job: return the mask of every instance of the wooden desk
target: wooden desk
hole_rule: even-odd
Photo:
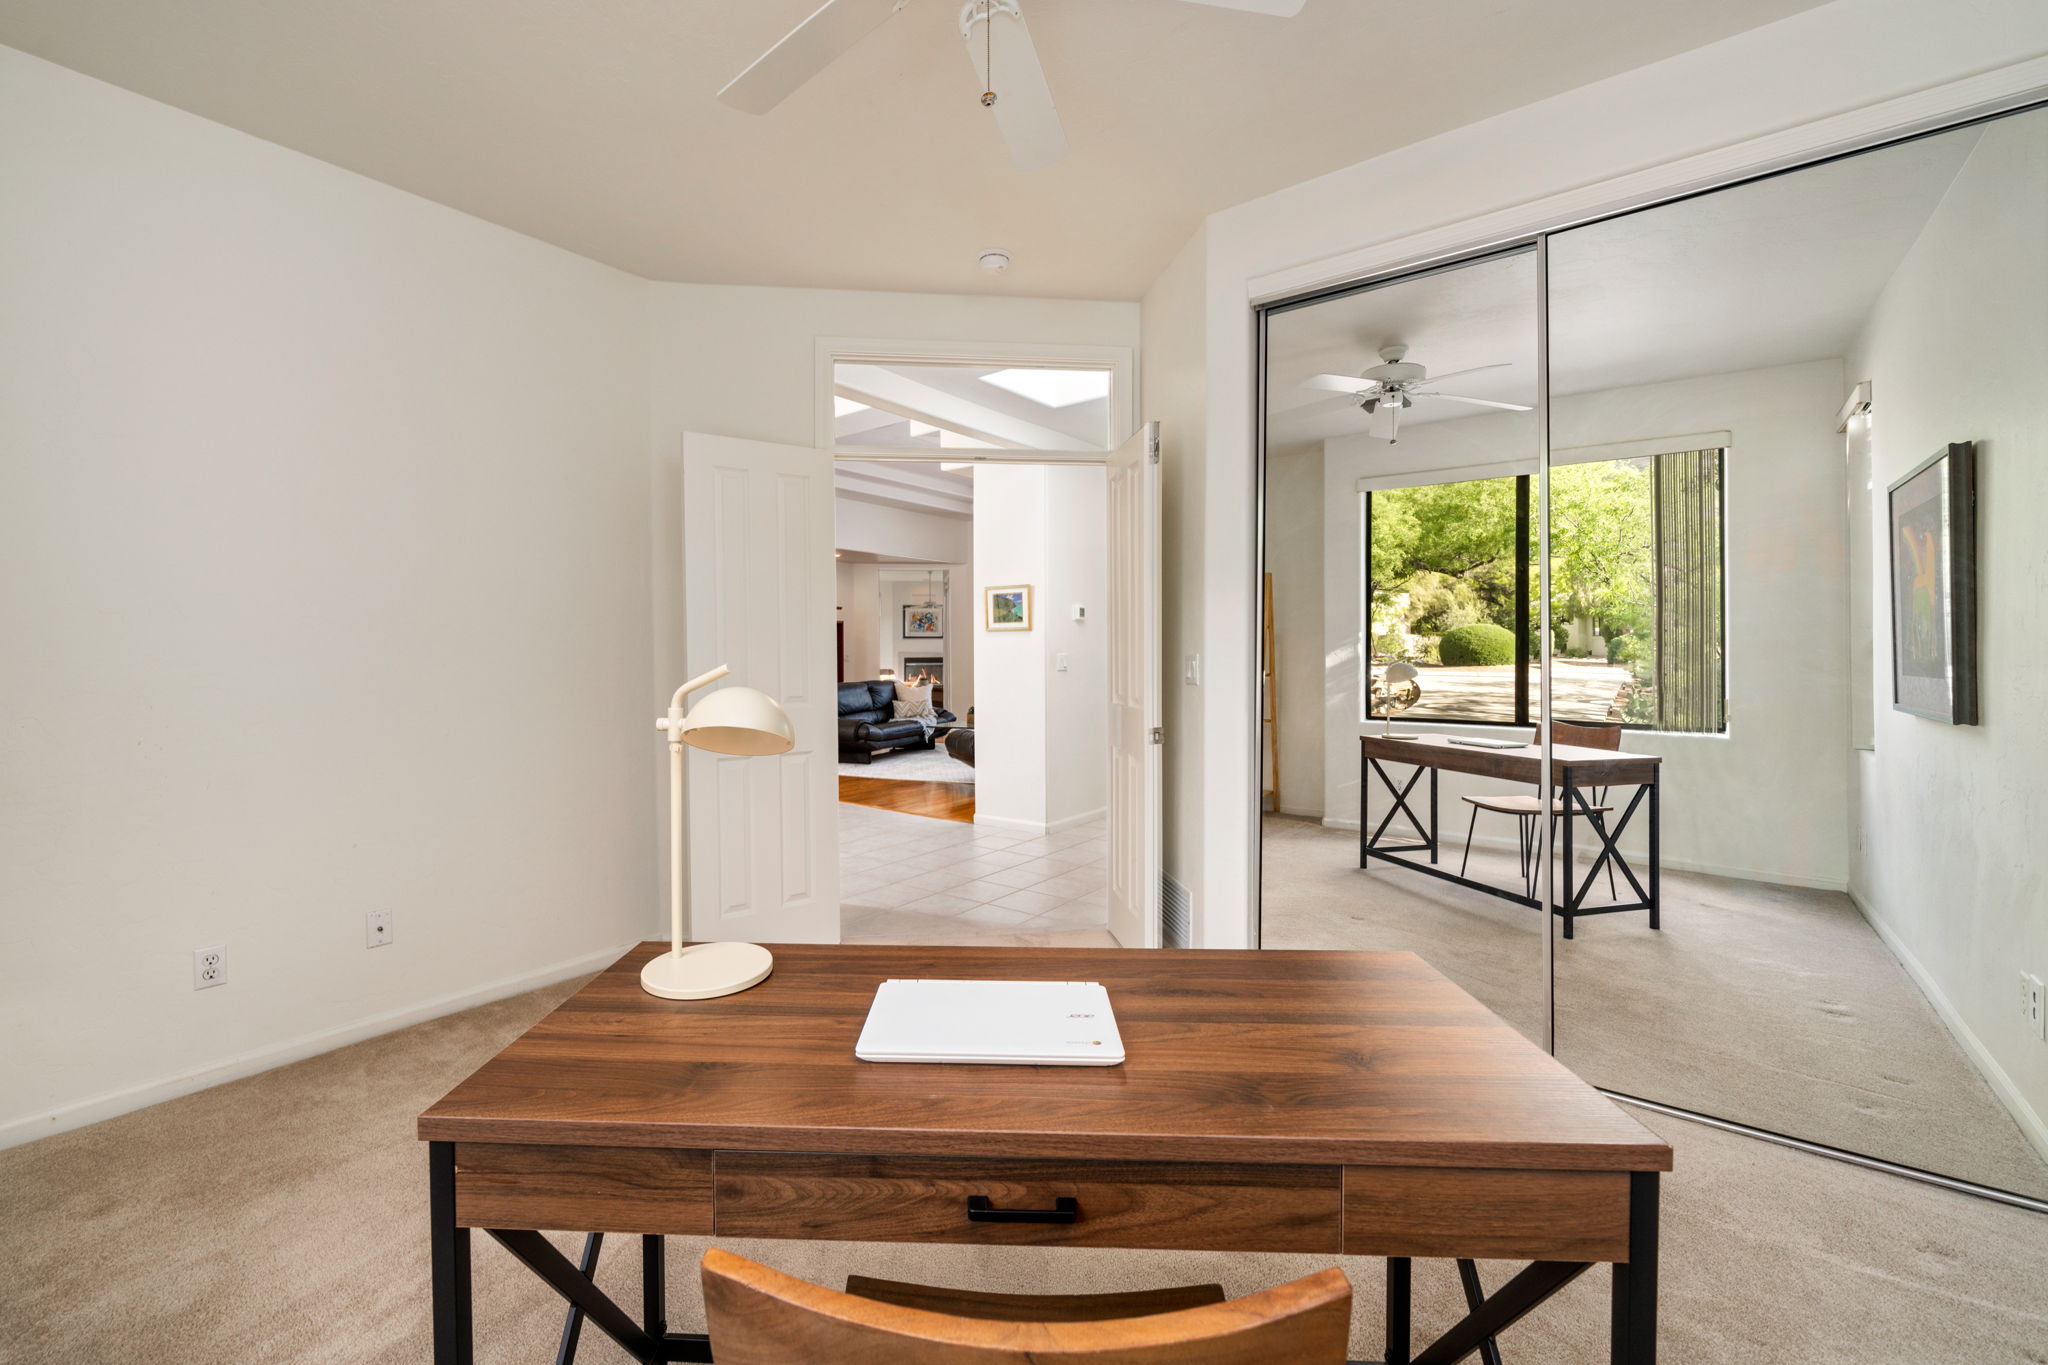
[[[470,1365],[469,1228],[484,1228],[641,1360],[710,1360],[705,1341],[664,1331],[660,1235],[1310,1252],[1390,1257],[1388,1361],[1408,1362],[1408,1257],[1511,1258],[1535,1262],[1414,1363],[1456,1361],[1596,1262],[1614,1262],[1614,1362],[1653,1361],[1657,1173],[1671,1168],[1667,1145],[1411,953],[1083,950],[777,945],[775,974],[755,989],[711,1002],[662,1001],[638,989],[638,968],[665,944],[639,946],[421,1115],[417,1135],[431,1144],[436,1362]],[[1088,979],[1107,986],[1128,1054],[1121,1067],[1083,1068],[860,1063],[852,1050],[876,986],[888,977]],[[532,1229],[643,1234],[646,1303],[638,1324]],[[1028,1221],[975,1221],[967,1205],[976,1195],[1001,1212],[1041,1213]]]
[[[1561,864],[1566,870],[1563,898],[1551,906],[1569,940],[1576,918],[1646,909],[1650,928],[1660,930],[1660,756],[1553,744],[1551,788],[1565,809],[1586,818],[1600,852],[1582,880],[1574,876],[1573,829],[1577,819],[1561,820]],[[1537,909],[1539,902],[1528,895],[1449,872],[1437,865],[1441,851],[1438,825],[1437,772],[1450,771],[1522,784],[1533,791],[1541,773],[1541,749],[1533,744],[1501,749],[1454,743],[1447,735],[1360,736],[1360,868],[1368,868],[1374,858]],[[1623,832],[1645,805],[1648,843],[1645,877],[1640,880],[1618,846]],[[1603,866],[1611,865],[1625,878],[1637,900],[1607,904],[1589,904],[1586,897]],[[1611,828],[1594,810],[1586,789],[1632,786],[1636,792]],[[1403,814],[1422,842],[1396,845],[1384,841],[1389,827]],[[1374,777],[1393,802],[1376,827],[1371,818]],[[1427,773],[1428,817],[1426,823],[1408,801],[1420,779]],[[1388,763],[1415,767],[1405,784],[1397,786],[1384,767]],[[1401,855],[1427,852],[1426,864]]]

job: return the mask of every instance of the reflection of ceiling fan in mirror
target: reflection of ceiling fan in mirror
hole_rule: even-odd
[[[1058,162],[1067,154],[1066,139],[1018,0],[964,0],[958,20],[980,87],[979,102],[990,110],[1019,170],[1029,171]],[[720,91],[718,97],[725,104],[750,113],[765,114],[903,8],[910,0],[828,0]],[[1190,3],[1281,17],[1295,17],[1306,0],[1183,0]]]
[[[1432,377],[1421,364],[1406,362],[1407,346],[1391,343],[1377,352],[1383,363],[1356,376],[1319,374],[1302,383],[1303,389],[1337,391],[1372,417],[1367,435],[1393,443],[1397,437],[1400,411],[1420,397],[1514,411],[1531,411],[1531,405],[1442,393],[1430,387],[1450,379],[1510,366],[1507,362],[1469,368]]]

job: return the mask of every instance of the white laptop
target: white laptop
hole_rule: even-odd
[[[1070,981],[891,979],[879,986],[855,1048],[857,1058],[877,1062],[1108,1066],[1123,1063],[1125,1054],[1106,990],[1099,983]]]

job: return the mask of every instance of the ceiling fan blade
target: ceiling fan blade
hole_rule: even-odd
[[[1412,397],[1426,397],[1513,411],[1533,411],[1532,405],[1489,400],[1427,391],[1410,391]]]
[[[1493,369],[1512,367],[1510,362],[1500,362],[1493,364],[1469,368],[1439,375],[1433,374],[1427,376],[1426,382],[1439,383],[1449,379]]]
[[[1027,172],[1057,163],[1067,155],[1068,146],[1046,77],[1021,12],[993,6],[990,17],[965,26],[966,43],[981,89],[997,95],[991,111],[1018,170]],[[993,24],[993,33],[984,33],[982,23]],[[987,67],[992,54],[993,84]]]
[[[729,106],[754,114],[765,114],[901,9],[908,0],[829,0],[719,91],[717,98]]]
[[[1299,14],[1306,0],[1186,0],[1186,2],[1261,14],[1283,18],[1292,18]]]
[[[1326,373],[1314,376],[1299,385],[1304,389],[1328,390],[1350,394],[1367,392],[1376,387],[1375,383],[1358,377]]]

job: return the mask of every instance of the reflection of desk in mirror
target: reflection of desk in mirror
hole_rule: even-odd
[[[1563,898],[1552,905],[1553,912],[1564,921],[1564,937],[1571,938],[1576,917],[1645,909],[1651,929],[1659,929],[1659,756],[1554,744],[1551,785],[1562,811],[1585,819],[1597,852],[1592,866],[1580,878],[1574,859],[1573,830],[1577,817],[1557,820],[1566,883]],[[1360,868],[1368,868],[1373,858],[1536,908],[1540,902],[1517,891],[1449,872],[1439,867],[1438,772],[1449,771],[1536,787],[1541,769],[1541,749],[1533,744],[1504,749],[1457,744],[1443,734],[1390,737],[1361,735]],[[1635,787],[1620,816],[1611,826],[1592,818],[1594,807],[1587,788]],[[1611,865],[1637,899],[1620,903],[1588,904],[1586,898],[1596,876]],[[1647,856],[1642,879],[1619,848],[1621,836],[1641,809],[1647,822]],[[1421,843],[1387,843],[1388,831],[1402,815]],[[1374,779],[1392,801],[1376,826],[1371,816]],[[1410,801],[1426,773],[1427,821]],[[1387,765],[1412,765],[1414,771],[1398,786]],[[1427,863],[1404,855],[1428,853]]]

